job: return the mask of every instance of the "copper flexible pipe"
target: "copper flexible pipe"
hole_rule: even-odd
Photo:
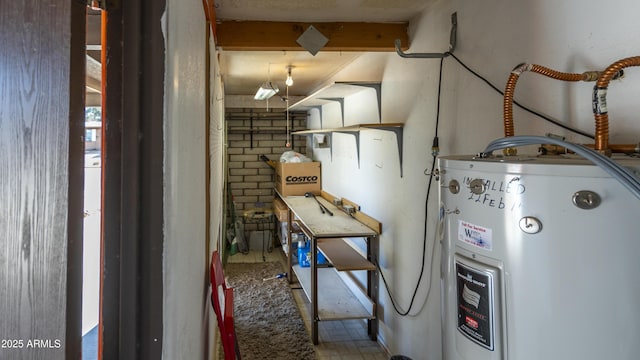
[[[595,117],[595,150],[608,155],[612,152],[608,143],[609,139],[608,112],[606,101],[606,97],[608,86],[611,80],[617,76],[623,68],[634,66],[640,66],[640,56],[635,56],[620,60],[612,64],[600,74],[593,91],[593,110]]]
[[[514,136],[513,113],[513,100],[516,84],[521,74],[526,71],[534,72],[554,79],[568,81],[594,81],[598,78],[599,72],[592,71],[581,73],[565,73],[556,71],[546,67],[534,64],[528,64],[524,63],[515,67],[512,71],[507,82],[504,93],[504,100],[503,104],[504,108],[504,121],[505,137]]]
[[[595,81],[598,77],[600,73],[596,71],[590,71],[582,73],[567,73],[561,72],[539,65],[522,63],[512,70],[507,82],[504,93],[503,107],[504,119],[504,127],[505,137],[510,137],[515,135],[513,117],[513,106],[515,87],[520,75],[526,71],[534,72],[554,79],[568,81]],[[516,155],[516,149],[512,148],[504,149],[504,155]]]

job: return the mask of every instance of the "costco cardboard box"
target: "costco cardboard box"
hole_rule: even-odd
[[[276,165],[276,175],[275,188],[282,196],[303,195],[307,192],[311,192],[317,195],[321,193],[321,179],[320,162],[285,163],[279,162]]]

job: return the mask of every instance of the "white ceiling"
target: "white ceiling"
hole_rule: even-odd
[[[320,51],[314,56],[301,47],[301,51],[228,51],[220,49],[220,72],[225,85],[225,95],[253,95],[263,82],[270,80],[278,86],[283,95],[286,87],[284,83],[287,75],[287,66],[292,66],[292,76],[295,82],[289,89],[289,96],[305,96],[324,86],[331,77],[363,54],[362,52],[350,52]],[[230,20],[278,21],[285,22],[406,22],[421,12],[430,3],[438,0],[304,0],[300,1],[284,0],[215,0],[216,8],[216,18],[221,21]],[[87,44],[90,49],[100,45],[100,11],[88,10],[88,21]],[[99,61],[99,51],[88,51],[88,55]],[[95,81],[99,82],[101,77],[95,76]],[[368,64],[373,68],[377,64]]]
[[[338,71],[361,55],[359,52],[320,52],[315,56],[305,51],[221,51],[220,61],[221,73],[225,86],[225,94],[230,95],[253,95],[262,83],[269,80],[278,86],[282,93],[286,87],[284,83],[287,76],[287,66],[292,65],[292,76],[294,83],[289,89],[289,95],[307,95],[323,85],[325,81]]]
[[[359,52],[330,52],[321,50],[314,56],[304,50],[300,51],[220,51],[220,70],[225,86],[225,94],[230,95],[253,95],[259,86],[268,79],[277,84],[281,91],[285,89],[284,81],[287,75],[287,66],[293,66],[292,75],[295,83],[290,88],[290,95],[308,95],[323,85],[331,76],[363,54]],[[216,19],[221,20],[247,20],[270,21],[313,22],[390,22],[408,21],[422,11],[432,0],[305,0],[301,1],[283,0],[216,0]]]

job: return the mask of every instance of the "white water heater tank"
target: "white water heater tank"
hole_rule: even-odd
[[[640,200],[602,169],[578,157],[541,157],[475,158],[471,156],[452,156],[439,158],[441,215],[444,228],[442,244],[443,348],[445,360],[565,360],[640,359]],[[629,168],[640,169],[640,160],[629,157],[615,161]]]

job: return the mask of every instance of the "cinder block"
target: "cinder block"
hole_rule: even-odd
[[[270,166],[261,161],[248,161],[244,163],[244,167],[247,168],[265,168]]]
[[[230,142],[245,140],[243,134],[231,133],[227,135],[227,140]],[[230,129],[231,131],[231,128]]]
[[[255,161],[259,159],[258,158],[257,155],[230,155],[229,158],[229,160],[233,162],[237,162],[241,161],[246,163],[247,162]]]
[[[229,155],[236,154],[243,154],[244,152],[244,148],[240,147],[234,148],[229,147],[231,148],[227,148],[227,152]]]
[[[258,183],[248,183],[242,182],[244,183],[230,183],[229,186],[232,189],[254,189],[258,188]]]
[[[239,197],[235,197],[234,200],[239,203],[244,203],[245,205],[248,203],[254,204],[258,201],[258,197],[256,196],[237,196]]]
[[[234,169],[243,168],[244,166],[244,162],[229,162],[228,164],[228,168],[230,169]]]
[[[235,141],[229,141],[229,148],[247,148],[251,146],[251,142],[247,140],[237,140]]]
[[[242,168],[232,168],[234,169],[229,169],[229,175],[235,176],[239,176],[256,175],[260,172],[257,171],[260,169]]]
[[[265,175],[253,175],[251,176],[246,176],[244,177],[244,181],[251,182],[271,182],[273,181],[271,176]]]
[[[229,175],[227,181],[230,183],[242,183],[244,180],[244,176],[237,176]]]
[[[263,146],[261,142],[257,145],[259,145],[259,147],[249,148],[245,148],[244,150],[244,154],[249,155],[256,155],[265,154],[271,152],[271,147],[267,147]]]
[[[250,196],[257,196],[258,198],[266,193],[267,193],[271,192],[265,189],[245,189],[244,191],[244,195]]]
[[[284,140],[264,140],[259,143],[259,146],[262,147],[267,147],[271,148],[278,147],[285,147],[286,143],[286,140],[282,139]]]

